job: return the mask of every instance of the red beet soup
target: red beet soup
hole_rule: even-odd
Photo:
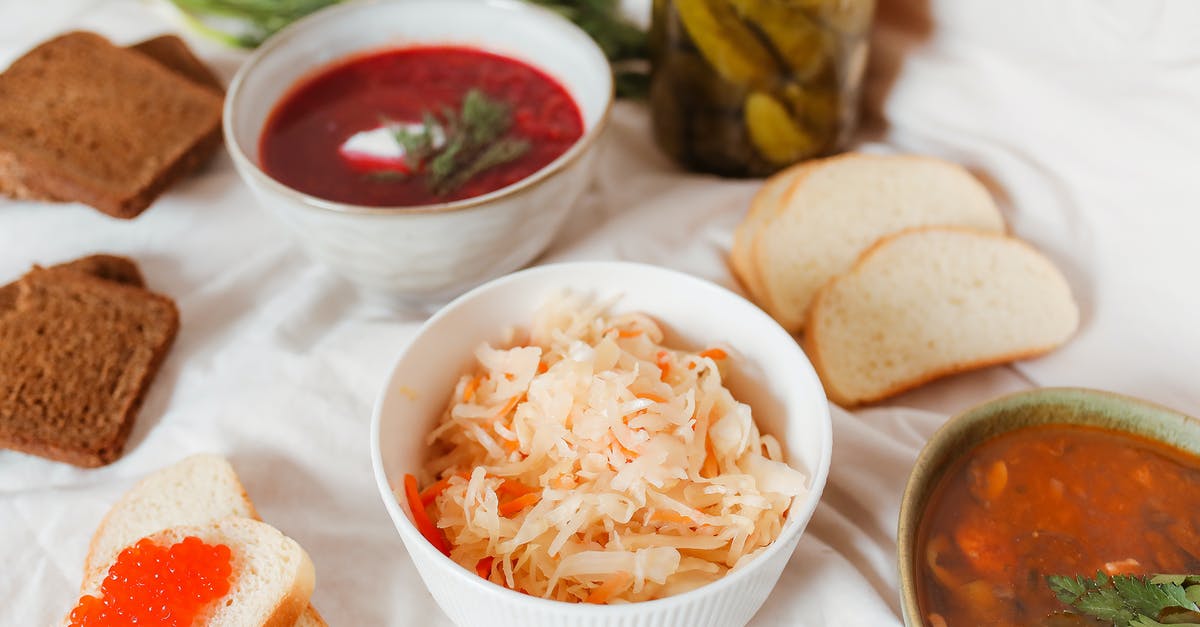
[[[310,195],[337,202],[367,206],[412,206],[461,200],[495,191],[530,176],[563,154],[584,133],[581,111],[566,90],[546,74],[520,61],[469,47],[440,46],[393,49],[345,59],[325,68],[295,85],[270,114],[259,142],[262,168],[279,182]]]

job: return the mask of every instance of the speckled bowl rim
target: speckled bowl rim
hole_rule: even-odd
[[[475,208],[518,195],[539,185],[578,161],[594,145],[608,123],[615,99],[615,89],[610,65],[602,50],[582,29],[548,8],[515,0],[473,0],[479,3],[511,11],[539,14],[552,17],[564,30],[599,57],[607,70],[607,95],[595,123],[590,128],[585,125],[582,135],[562,154],[545,166],[514,183],[487,193],[455,201],[417,205],[379,206],[356,205],[329,200],[303,192],[284,184],[268,174],[256,160],[252,159],[237,139],[234,130],[243,83],[252,71],[277,48],[319,26],[322,21],[347,13],[371,9],[381,4],[400,4],[411,0],[353,0],[332,5],[300,19],[281,30],[256,49],[237,71],[226,92],[222,119],[224,142],[234,161],[242,166],[241,171],[246,172],[267,189],[313,208],[344,214],[373,215],[406,215],[450,212]],[[358,52],[369,52],[372,48],[364,48]],[[536,63],[528,63],[540,70]],[[313,66],[312,71],[322,66]]]
[[[1084,388],[1042,388],[1011,394],[977,405],[948,419],[930,438],[918,456],[904,490],[897,525],[897,561],[902,616],[906,627],[924,627],[916,594],[916,544],[920,521],[932,492],[950,466],[981,442],[1007,432],[1030,426],[1050,424],[1080,424],[1113,429],[1155,440],[1200,456],[1200,420],[1155,403],[1120,394]]]

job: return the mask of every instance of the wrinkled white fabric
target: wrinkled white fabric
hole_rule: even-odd
[[[1040,360],[958,376],[911,392],[882,407],[850,414],[834,408],[834,463],[824,499],[782,579],[752,625],[899,626],[894,551],[896,518],[905,478],[924,440],[950,414],[1003,393],[1040,385],[1080,385],[1124,392],[1200,415],[1199,235],[1200,228],[1200,4],[1186,1],[881,0],[864,134],[870,150],[922,152],[963,162],[985,178],[999,197],[1014,233],[1037,244],[1065,268],[1083,308],[1083,328],[1070,345]],[[210,451],[230,457],[264,518],[301,542],[316,563],[318,583],[313,602],[333,625],[449,625],[419,580],[380,502],[370,468],[367,429],[371,407],[393,359],[424,314],[384,310],[305,257],[253,200],[224,155],[204,173],[179,184],[134,222],[111,220],[86,207],[0,201],[0,279],[16,278],[33,263],[49,264],[101,250],[137,257],[151,286],[174,297],[182,310],[183,329],[142,409],[123,459],[103,469],[83,470],[0,450],[0,626],[51,625],[73,604],[90,534],[114,500],[142,475],[194,452]],[[642,105],[621,103],[603,140],[594,187],[543,261],[625,259],[662,264],[736,288],[724,262],[734,229],[758,183],[683,174],[655,150]],[[153,5],[129,0],[58,0],[35,3],[0,0],[0,67],[36,43],[68,28],[91,28],[125,44],[175,27]],[[195,40],[196,50],[228,80],[242,56]]]

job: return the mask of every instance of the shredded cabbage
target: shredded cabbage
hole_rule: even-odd
[[[806,492],[806,476],[783,463],[778,441],[758,431],[748,406],[735,400],[722,383],[725,350],[691,352],[664,348],[662,328],[643,314],[607,315],[607,305],[567,294],[539,309],[529,333],[515,332],[511,349],[482,345],[475,351],[477,369],[459,380],[439,425],[427,438],[435,453],[426,466],[427,493],[437,491],[428,510],[450,544],[452,560],[496,583],[530,595],[570,602],[618,603],[654,599],[699,587],[740,566],[777,538],[794,497]]]

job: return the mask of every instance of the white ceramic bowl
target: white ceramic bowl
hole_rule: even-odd
[[[393,0],[339,4],[301,20],[272,37],[249,58],[234,78],[225,100],[224,127],[225,142],[239,172],[263,206],[283,220],[310,255],[369,291],[409,304],[441,303],[468,288],[521,267],[545,249],[588,183],[593,144],[607,117],[613,91],[610,67],[601,50],[584,32],[554,12],[517,0]],[[259,166],[259,139],[266,120],[281,98],[300,80],[339,59],[371,50],[430,44],[456,44],[472,46],[521,60],[545,72],[562,84],[580,108],[585,133],[567,152],[538,172],[514,184],[488,194],[451,203],[395,208],[362,207],[329,201],[296,191],[271,178]]]
[[[760,607],[779,578],[815,508],[826,481],[831,456],[831,425],[827,402],[815,372],[793,338],[761,310],[728,290],[694,277],[655,266],[616,262],[584,262],[536,267],[495,280],[458,298],[429,319],[402,352],[375,407],[371,435],[373,464],[380,493],[413,562],[436,601],[459,626],[521,627],[562,626],[592,627],[733,627],[744,625]],[[569,289],[603,298],[619,296],[615,311],[646,311],[665,327],[668,345],[698,349],[720,342],[736,350],[727,383],[737,398],[748,403],[761,430],[778,436],[789,464],[809,475],[811,492],[795,500],[779,538],[752,562],[720,580],[684,594],[646,602],[607,606],[566,603],[529,597],[486,581],[440,554],[415,528],[407,504],[393,494],[406,473],[416,474],[427,452],[421,435],[432,429],[445,407],[457,378],[470,368],[475,347],[485,341],[500,343],[507,327],[529,327],[534,311],[546,300]]]

